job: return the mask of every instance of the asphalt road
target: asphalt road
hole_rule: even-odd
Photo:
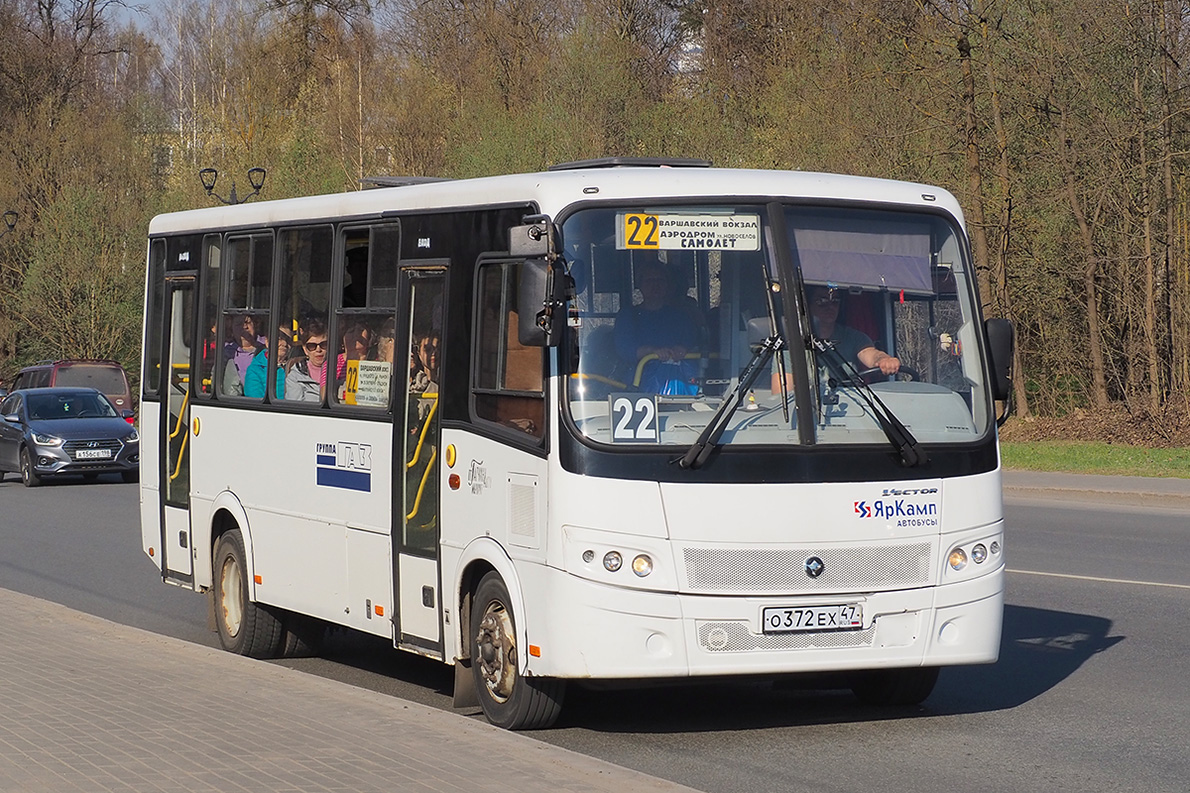
[[[1008,602],[1000,663],[993,666],[944,670],[934,694],[919,708],[889,713],[859,706],[848,693],[756,684],[683,686],[622,691],[573,690],[559,725],[531,736],[710,792],[775,791],[1171,791],[1190,790],[1190,688],[1183,683],[1190,643],[1182,629],[1190,599],[1190,490],[1161,494],[1142,479],[1137,487],[1091,479],[1087,491],[1073,492],[1043,486],[1048,480],[1031,476],[1007,494]],[[140,547],[135,486],[109,481],[25,489],[10,475],[0,486],[0,586],[131,625],[215,647],[203,597],[162,584]],[[323,658],[292,660],[285,665],[448,709],[451,677],[442,665],[394,651],[384,642],[345,633],[332,637]]]

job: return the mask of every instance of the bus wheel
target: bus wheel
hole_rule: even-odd
[[[565,682],[559,679],[524,677],[518,672],[518,649],[516,643],[515,618],[506,586],[498,574],[493,571],[484,576],[479,585],[473,601],[471,621],[471,666],[478,698],[485,716],[492,724],[509,730],[546,728],[555,722],[560,712],[565,692]]]
[[[214,559],[215,584],[215,621],[222,647],[227,651],[256,658],[270,658],[275,656],[281,639],[282,626],[279,620],[264,607],[250,600],[246,572],[246,556],[241,532],[237,528],[224,533],[218,542]]]
[[[929,696],[935,686],[939,673],[939,667],[923,667],[917,668],[877,670],[862,673],[852,680],[851,688],[856,697],[865,704],[877,706],[907,706],[919,704]]]

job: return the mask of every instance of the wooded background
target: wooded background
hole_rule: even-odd
[[[137,370],[146,225],[155,213],[210,205],[197,170],[215,166],[222,176],[215,192],[248,191],[247,168],[268,168],[263,198],[359,189],[361,177],[384,174],[464,177],[539,169],[556,162],[611,155],[700,157],[724,166],[833,171],[935,183],[958,194],[967,216],[987,316],[1008,316],[1017,328],[1016,410],[1047,416],[1114,405],[1149,414],[1190,408],[1190,2],[1102,0],[559,0],[185,0],[162,9],[146,25],[118,24],[119,0],[0,0],[0,209],[20,213],[14,229],[0,238],[0,375],[38,357],[112,357]]]

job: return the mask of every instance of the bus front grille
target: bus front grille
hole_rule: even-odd
[[[933,583],[930,542],[911,544],[842,547],[756,548],[721,548],[689,547],[684,550],[686,591],[711,593],[782,594],[873,591],[926,586]],[[807,573],[807,562],[812,559],[821,560],[821,572],[814,578]]]

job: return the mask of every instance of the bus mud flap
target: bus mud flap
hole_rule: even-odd
[[[456,659],[454,665],[454,686],[452,707],[457,708],[478,707],[479,703],[470,661],[466,659]]]

